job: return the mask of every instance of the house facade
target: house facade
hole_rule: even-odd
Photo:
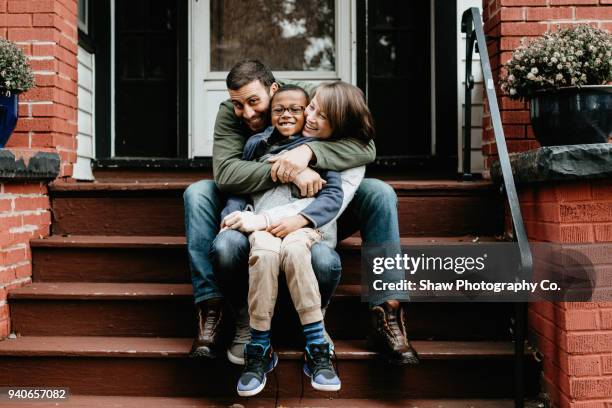
[[[50,204],[50,180],[58,191],[96,179],[96,168],[169,166],[206,168],[212,155],[213,127],[219,103],[227,98],[224,78],[235,61],[248,57],[261,59],[279,78],[315,82],[342,80],[358,85],[364,92],[377,124],[377,169],[404,178],[455,179],[463,166],[464,88],[465,63],[472,63],[475,83],[472,113],[471,170],[487,181],[497,152],[478,54],[465,60],[465,35],[461,31],[461,15],[470,6],[481,9],[494,78],[519,42],[564,25],[586,23],[612,31],[612,0],[319,0],[308,2],[292,0],[107,0],[0,0],[0,36],[16,42],[27,54],[35,74],[36,87],[20,96],[18,125],[6,148],[11,167],[24,168],[30,179],[4,175],[0,182],[0,338],[12,334],[9,292],[32,284],[32,250],[30,240],[49,236],[60,211]],[[529,305],[530,341],[543,361],[538,382],[555,407],[607,408],[612,402],[612,303],[547,302]],[[519,193],[529,240],[551,242],[612,243],[612,182],[605,179],[521,187]],[[508,151],[521,152],[538,148],[530,126],[528,105],[497,94]],[[35,166],[41,159],[50,170]],[[64,210],[80,211],[68,205]]]
[[[121,2],[93,2],[82,16],[79,53],[81,61],[96,60],[94,89],[81,80],[83,92],[91,95],[96,107],[94,116],[81,115],[82,129],[90,129],[80,135],[84,139],[77,163],[76,178],[89,179],[87,159],[123,159],[133,157],[193,159],[210,157],[212,153],[212,133],[217,105],[227,97],[224,79],[233,62],[248,56],[265,61],[278,78],[317,82],[339,79],[359,85],[365,92],[379,126],[380,138],[388,137],[396,131],[384,124],[393,122],[396,106],[407,103],[407,125],[400,143],[379,143],[379,159],[386,164],[441,169],[452,174],[460,163],[458,139],[462,125],[460,116],[463,57],[459,23],[461,11],[478,3],[461,0],[438,5],[428,1],[401,3],[341,1],[315,1],[306,6],[284,1],[256,3],[210,1],[157,3]],[[473,163],[477,172],[483,171],[480,151],[482,108],[474,109]],[[91,66],[81,63],[78,69],[93,74]],[[244,45],[250,43],[247,56]],[[144,122],[149,128],[134,124]],[[480,78],[475,64],[476,80]]]

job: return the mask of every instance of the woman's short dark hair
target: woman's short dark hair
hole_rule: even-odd
[[[274,76],[270,70],[266,68],[264,64],[257,60],[248,59],[239,62],[234,65],[227,76],[226,81],[227,88],[231,90],[236,90],[249,83],[258,80],[268,89],[275,81]]]

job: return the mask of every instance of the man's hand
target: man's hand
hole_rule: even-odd
[[[314,197],[322,188],[326,181],[320,177],[319,173],[309,168],[307,168],[299,173],[296,177],[293,182],[299,189],[301,197]]]
[[[271,170],[271,176],[273,181],[278,181],[279,179],[282,183],[293,182],[298,173],[306,169],[313,156],[312,150],[305,144],[285,152],[277,156],[273,157],[267,160],[273,164]]]
[[[265,230],[267,225],[266,217],[262,214],[255,214],[250,211],[236,211],[227,215],[222,222],[222,229],[228,228],[238,230],[247,233],[260,230]]]
[[[273,235],[277,237],[284,238],[289,234],[295,231],[308,225],[310,221],[300,214],[293,216],[287,217],[282,219],[278,222],[268,227],[267,231]]]

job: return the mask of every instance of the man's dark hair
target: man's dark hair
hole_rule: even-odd
[[[307,93],[305,89],[299,86],[291,84],[288,84],[281,86],[272,97],[272,102],[276,96],[283,92],[290,91],[297,91],[302,92],[305,97],[308,104],[310,101],[310,97],[308,93]]]
[[[231,90],[236,90],[249,83],[250,83],[258,79],[267,89],[276,81],[271,71],[266,68],[264,64],[257,60],[248,59],[239,62],[234,65],[227,76],[226,81],[227,88]]]

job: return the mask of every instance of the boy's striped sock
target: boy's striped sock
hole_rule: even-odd
[[[306,340],[306,346],[313,344],[320,344],[325,343],[324,332],[324,328],[323,321],[320,321],[308,324],[303,326],[303,330]]]
[[[271,345],[270,344],[270,330],[264,331],[257,330],[253,328],[251,328],[251,344],[257,344],[263,346],[264,350]]]

